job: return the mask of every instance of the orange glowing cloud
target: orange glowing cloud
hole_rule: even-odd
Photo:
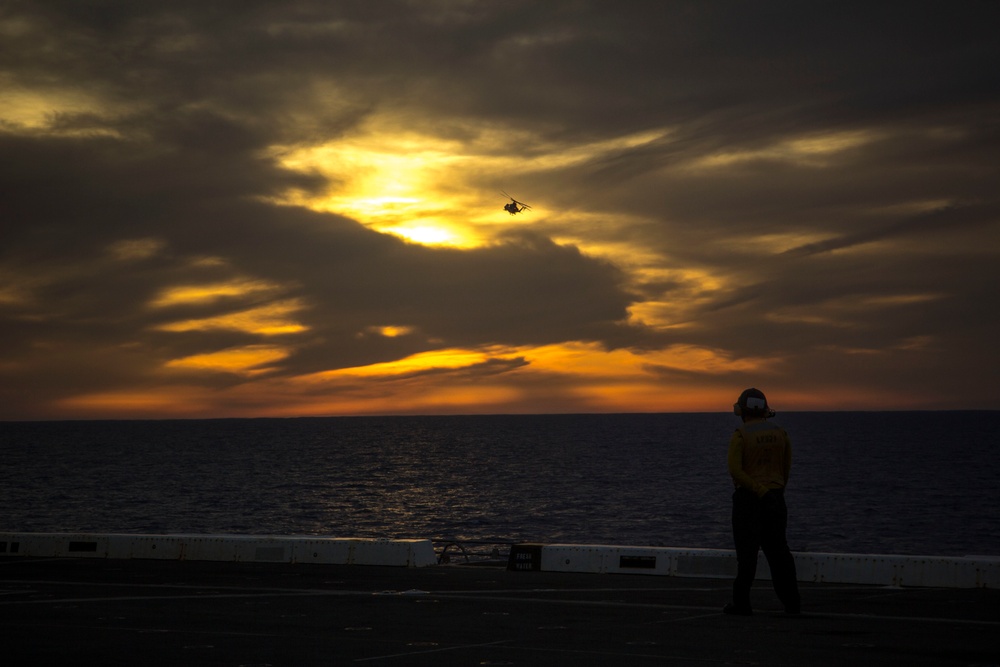
[[[237,279],[224,282],[205,284],[197,284],[176,286],[164,289],[149,305],[153,308],[167,308],[173,306],[206,303],[217,301],[221,299],[273,293],[280,289],[280,285],[267,281],[248,279]],[[130,249],[136,246],[133,242],[124,246]]]
[[[231,373],[249,376],[258,375],[269,371],[267,365],[288,357],[288,352],[285,348],[259,345],[252,345],[209,353],[194,355],[167,362],[166,367],[180,369]]]
[[[240,331],[267,336],[300,333],[309,329],[289,316],[303,308],[299,300],[287,300],[259,307],[219,316],[181,321],[159,326],[158,330],[173,332],[204,331],[214,329]]]
[[[416,354],[394,361],[341,369],[314,374],[307,378],[321,381],[339,378],[382,378],[411,375],[430,371],[453,370],[475,366],[496,358],[502,358],[504,355],[497,355],[490,351],[467,350],[458,348],[450,348]]]

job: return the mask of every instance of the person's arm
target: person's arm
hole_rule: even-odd
[[[768,490],[766,486],[757,483],[743,470],[742,459],[743,446],[744,442],[741,432],[737,430],[732,437],[729,446],[727,461],[729,473],[738,487],[747,489],[752,491],[759,496],[763,496]]]
[[[785,437],[784,467],[784,484],[787,486],[790,474],[792,454],[792,450],[790,440],[786,432]]]

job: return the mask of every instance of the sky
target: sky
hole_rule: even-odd
[[[0,420],[248,417],[326,415],[728,411],[744,387],[759,387],[777,410],[1000,409],[1000,289],[1000,1],[951,2],[446,0],[8,1],[0,3]],[[504,192],[532,208],[510,216]]]

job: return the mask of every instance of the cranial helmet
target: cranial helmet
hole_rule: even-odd
[[[763,392],[755,388],[748,388],[741,393],[738,400],[733,406],[735,415],[742,417],[762,417],[766,418],[773,417],[775,412],[769,408],[766,397]]]

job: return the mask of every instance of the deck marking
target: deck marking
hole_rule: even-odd
[[[372,597],[379,600],[378,591],[336,590],[308,588],[253,588],[241,587],[130,583],[118,584],[99,582],[72,582],[35,580],[15,582],[36,585],[73,585],[95,587],[128,587],[212,591],[211,593],[176,595],[140,595],[21,600],[0,600],[0,606],[27,604],[81,604],[96,602],[152,601],[160,600],[245,598],[330,596],[328,597]],[[495,591],[482,590],[462,591],[430,591],[418,597],[422,599],[434,598],[479,601],[551,604],[555,605],[588,606],[712,612],[722,616],[721,607],[598,600],[560,599],[548,597],[531,597],[529,594],[578,592],[641,591],[650,589],[631,588],[617,589],[528,589],[517,591],[503,590],[501,595],[495,595]],[[871,614],[807,612],[801,618],[808,619],[834,618],[874,621],[914,622],[992,627],[1000,627],[1000,621],[911,616],[887,616]],[[782,612],[761,611],[760,616],[785,616]],[[530,596],[512,596],[511,592],[523,592]],[[394,600],[400,596],[385,596]]]
[[[714,611],[711,615],[724,616],[720,607],[689,605],[676,605],[653,603],[635,603],[594,600],[567,600],[548,598],[529,598],[498,596],[473,596],[441,592],[432,594],[432,596],[452,599],[485,600],[511,602],[525,602],[562,605],[619,607],[630,607],[638,609],[656,609],[686,611]],[[871,614],[833,613],[812,613],[808,612],[797,618],[812,619],[830,618],[875,621],[914,622],[1000,627],[1000,621],[912,616],[887,616]],[[760,617],[785,617],[784,612],[757,612]]]
[[[428,654],[447,652],[466,649],[493,646],[509,643],[514,640],[501,640],[491,642],[474,644],[460,645],[435,649],[416,651],[363,658],[357,658],[352,662],[359,662],[374,661]]]

